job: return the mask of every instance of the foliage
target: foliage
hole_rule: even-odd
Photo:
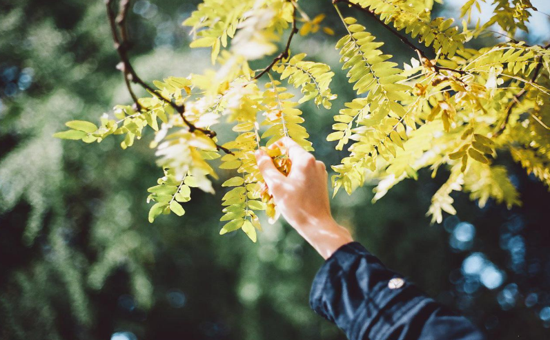
[[[486,26],[460,32],[451,19],[432,18],[423,1],[404,2],[395,0],[359,0],[347,3],[379,17],[382,23],[404,31],[435,51],[436,59],[427,59],[423,51],[402,69],[381,51],[382,44],[353,17],[344,18],[335,4],[347,33],[337,43],[343,67],[358,96],[335,116],[334,132],[328,136],[328,141],[338,141],[336,149],[341,150],[350,142],[349,155],[333,168],[337,174],[332,178],[336,193],[341,186],[349,193],[366,182],[382,180],[386,189],[376,188],[378,198],[390,187],[406,178],[415,177],[418,170],[425,167],[450,169],[451,175],[441,192],[448,192],[447,187],[468,192],[483,205],[489,197],[506,202],[509,207],[521,203],[503,168],[495,168],[492,164],[497,151],[513,151],[515,159],[549,185],[545,172],[548,155],[545,148],[548,117],[544,116],[550,92],[542,83],[550,70],[550,53],[546,48],[511,42],[476,49],[464,47],[464,43],[478,36],[490,24],[497,21],[504,29],[526,29],[524,24],[533,8],[528,2],[509,11],[508,2],[500,2],[494,17]],[[99,128],[91,123],[77,121],[67,122],[69,130],[55,134],[60,138],[99,142],[111,134],[126,134],[122,148],[130,147],[147,125],[155,131],[158,163],[173,173],[173,181],[150,189],[164,193],[148,197],[157,203],[151,209],[150,220],[162,212],[184,213],[180,203],[190,199],[175,200],[179,185],[188,174],[200,178],[198,187],[206,191],[212,191],[206,175],[216,176],[208,161],[218,157],[217,138],[201,132],[196,127],[210,129],[222,118],[239,123],[232,129],[240,134],[235,140],[225,142],[224,147],[231,150],[223,159],[220,169],[235,169],[246,177],[225,196],[225,217],[236,215],[222,230],[222,234],[242,227],[253,241],[256,235],[242,216],[257,217],[249,209],[259,196],[258,190],[249,191],[247,187],[263,182],[254,163],[253,151],[260,146],[260,139],[251,131],[258,123],[269,128],[261,134],[268,146],[284,135],[289,135],[305,147],[311,150],[297,104],[312,100],[328,109],[335,98],[329,87],[333,74],[327,64],[306,60],[305,52],[289,57],[289,46],[297,27],[298,2],[281,0],[249,1],[226,1],[206,0],[183,24],[191,27],[196,36],[190,47],[211,47],[212,63],[220,62],[223,66],[218,70],[155,82],[157,88],[151,97],[139,99],[136,112],[129,106],[116,108],[117,121],[104,117]],[[251,70],[247,62],[275,52],[275,44],[288,26],[292,26],[286,49],[262,72]],[[280,73],[280,79],[300,89],[303,96],[298,102],[272,79],[261,92],[258,78],[272,70]],[[450,197],[437,193],[429,212],[435,222],[442,222],[442,210],[454,215]],[[187,107],[185,112],[176,112],[168,101]],[[462,14],[470,13],[475,0],[464,4]],[[311,21],[303,14],[305,25],[317,25],[322,18]],[[474,185],[481,176],[494,185]],[[302,35],[319,29],[300,29]],[[465,183],[458,188],[451,184],[458,180]],[[532,145],[533,140],[540,140],[539,145]],[[526,151],[518,149],[518,142]]]
[[[220,48],[216,70],[200,71],[211,62],[204,48],[188,51],[188,29],[180,24],[196,7],[179,1],[133,1],[127,16],[132,48],[128,53],[145,80],[167,78],[157,83],[160,95],[185,105],[185,116],[198,128],[191,132],[175,108],[151,92],[135,91],[146,109],[137,111],[115,66],[120,62],[111,41],[103,3],[69,0],[53,3],[33,0],[7,1],[0,5],[0,283],[0,339],[109,339],[114,332],[131,331],[139,338],[226,339],[342,339],[337,329],[322,319],[313,317],[307,303],[309,285],[322,260],[281,219],[263,229],[258,246],[251,243],[244,232],[218,237],[216,232],[241,215],[254,226],[255,216],[264,222],[262,209],[275,220],[277,216],[263,184],[255,174],[252,150],[284,134],[283,120],[279,120],[276,94],[300,127],[295,132],[315,147],[316,157],[335,165],[348,151],[333,150],[336,143],[321,143],[330,132],[331,116],[317,106],[356,111],[369,92],[358,95],[347,82],[334,45],[349,34],[329,2],[300,2],[296,20],[298,30],[288,52],[256,59],[248,52],[284,50],[292,25],[292,8],[285,4],[286,22],[272,36],[259,20],[238,23],[236,33],[248,27],[237,48],[235,39],[228,38],[228,48]],[[539,121],[547,125],[548,105],[538,90],[549,88],[546,63],[523,95],[524,81],[512,86],[500,75],[492,97],[483,92],[479,98],[500,98],[502,114],[512,102],[510,121],[497,139],[476,129],[459,141],[462,134],[446,137],[442,103],[430,121],[408,122],[405,115],[407,153],[395,144],[396,156],[391,155],[387,172],[404,172],[420,181],[401,181],[366,171],[365,184],[378,184],[374,194],[358,189],[351,196],[339,194],[332,202],[337,220],[353,231],[356,238],[391,267],[411,278],[438,300],[462,311],[494,338],[543,338],[547,331],[537,317],[548,303],[546,204],[548,193],[534,177],[548,181],[548,131]],[[407,60],[418,54],[383,31],[357,9],[338,4],[343,13],[357,19],[374,38],[377,56],[395,55],[385,63]],[[448,152],[463,156],[461,148],[480,150],[491,164],[477,162],[468,153],[467,172],[443,162],[432,180],[427,170],[414,172],[409,168],[456,139],[460,145]],[[500,288],[489,291],[479,281],[459,274],[462,259],[478,251],[506,273],[506,280]],[[403,69],[410,102],[430,80],[416,86],[415,69],[462,77],[443,68],[462,67],[454,64],[434,64],[436,52],[424,47],[426,57],[392,69]],[[454,236],[459,218],[442,213],[449,197],[461,220],[473,223],[478,233],[467,248],[456,248]],[[226,192],[243,186],[247,191],[244,199],[258,203],[237,206],[236,212],[220,222],[219,204]],[[147,223],[146,196],[150,195],[150,208],[159,202],[167,213],[173,196],[186,214],[183,219],[173,214],[156,218],[154,228]],[[467,40],[468,34],[482,37],[480,26],[463,31],[466,48],[451,58],[459,64],[492,41],[485,39]],[[65,122],[75,120],[68,129],[101,144],[63,142],[50,138]],[[189,165],[188,158],[170,156],[184,150],[194,157],[193,148],[221,179],[217,183],[206,166],[190,166],[197,175],[175,173]],[[434,211],[441,213],[445,227],[426,228],[427,221],[422,215],[435,191]],[[206,137],[219,145],[227,146],[240,163],[239,168],[223,169],[225,151],[215,150]],[[489,63],[480,58],[475,64],[489,76],[493,62],[499,63],[505,55],[497,50]],[[478,209],[453,189],[460,186],[486,207]],[[271,154],[282,171],[288,171],[287,160],[274,150]],[[521,43],[517,49],[540,56],[542,48]],[[353,121],[351,132],[364,135],[365,121]],[[214,121],[218,136],[211,139],[203,122]],[[363,203],[381,198],[389,188],[394,187],[372,210]],[[524,205],[505,212],[506,204],[516,204],[519,190]],[[254,80],[274,58],[281,57],[259,80]],[[491,152],[479,144],[479,136],[489,137]],[[124,103],[100,118],[98,114],[115,103]],[[92,125],[80,122],[88,119],[101,135],[88,134]],[[513,72],[510,55],[502,73]],[[529,75],[508,73],[530,81],[537,67]],[[248,145],[232,145],[243,134]],[[274,135],[256,139],[273,126]],[[156,167],[149,145],[159,153]],[[533,55],[517,64],[533,65]],[[413,107],[408,101],[396,101],[406,109]],[[234,81],[216,80],[216,72]],[[419,262],[432,270],[414,270]],[[531,178],[521,171],[521,165],[534,174]],[[249,36],[259,24],[260,36]],[[343,149],[358,142],[350,137]],[[490,198],[504,198],[500,207]],[[460,119],[461,106],[453,103]],[[251,75],[236,78],[231,72]],[[111,133],[115,121],[119,135]],[[480,114],[476,121],[493,117]],[[180,136],[189,146],[179,146]],[[456,128],[449,120],[449,134]],[[340,117],[334,123],[350,123]],[[23,80],[33,79],[28,89]],[[517,40],[500,47],[518,45]],[[491,126],[498,132],[503,124]],[[417,128],[412,135],[408,124]]]

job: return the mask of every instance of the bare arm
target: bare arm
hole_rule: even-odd
[[[398,274],[388,269],[374,256],[358,243],[354,242],[348,230],[338,225],[331,216],[327,185],[327,173],[324,165],[289,138],[285,138],[276,145],[283,149],[287,148],[292,165],[288,176],[283,175],[274,165],[270,157],[264,151],[259,151],[256,155],[259,167],[278,208],[285,218],[326,260],[314,279],[310,296],[310,304],[313,310],[335,324],[344,331],[350,340],[431,340],[435,339],[458,340],[483,340],[483,335],[465,318],[450,311],[425,295],[421,290]]]
[[[327,184],[327,172],[324,164],[316,159],[290,138],[285,137],[275,145],[288,151],[288,155],[292,163],[290,173],[286,176],[277,170],[270,157],[262,149],[255,152],[259,168],[279,210],[290,225],[316,249],[323,258],[327,259],[340,247],[353,241],[349,231],[336,223],[331,214]]]

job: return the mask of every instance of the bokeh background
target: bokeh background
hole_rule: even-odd
[[[147,223],[146,189],[161,175],[149,146],[151,133],[129,150],[122,151],[116,136],[92,145],[53,139],[51,134],[63,128],[63,122],[74,119],[95,120],[114,105],[131,102],[120,75],[102,0],[1,0],[0,5],[0,339],[229,339],[248,340],[293,339],[346,339],[337,328],[311,311],[308,302],[310,283],[323,261],[283,220],[266,228],[255,245],[242,232],[219,236],[221,189],[214,196],[196,191],[184,217],[163,216],[152,224]],[[525,204],[511,210],[491,202],[482,210],[463,193],[455,194],[458,216],[447,216],[441,225],[431,225],[425,216],[431,196],[446,179],[443,172],[433,180],[428,172],[421,172],[419,181],[404,181],[376,204],[371,204],[372,185],[358,190],[351,197],[340,192],[332,202],[335,218],[353,231],[357,239],[393,269],[408,277],[439,301],[466,315],[493,339],[550,339],[550,195],[545,187],[501,153],[496,162],[507,165]],[[189,30],[180,24],[196,6],[197,1],[170,0],[133,2],[129,19],[133,45],[131,56],[139,74],[148,81],[169,76],[185,76],[209,66],[206,50],[188,50]],[[330,14],[324,22],[337,30],[336,38],[320,34],[294,41],[293,48],[332,65],[336,73],[332,89],[340,96],[331,111],[304,106],[306,123],[316,150],[315,155],[328,164],[336,164],[343,155],[324,139],[331,129],[332,114],[354,95],[339,67],[334,44],[341,28],[329,1],[303,2],[302,6],[313,16],[324,11]],[[383,50],[394,55],[401,64],[413,56],[398,40],[357,12],[361,22],[386,43]],[[534,44],[549,36],[549,15],[536,13],[532,33],[519,36]],[[436,7],[436,12],[456,16],[458,0]],[[550,13],[547,1],[532,1],[543,12]],[[474,46],[495,42],[495,38],[487,37]],[[252,65],[259,68],[266,64],[266,59]]]

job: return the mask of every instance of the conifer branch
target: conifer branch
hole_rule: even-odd
[[[184,114],[185,112],[185,104],[179,105],[173,101],[165,97],[142,80],[137,74],[129,60],[128,53],[130,46],[129,37],[126,22],[131,0],[121,0],[119,6],[118,15],[115,14],[112,7],[112,0],[105,0],[106,8],[115,48],[121,60],[117,67],[123,74],[125,83],[129,93],[134,103],[134,108],[137,112],[141,112],[142,108],[137,97],[132,88],[131,83],[139,85],[147,91],[175,109],[180,115],[184,123],[188,128],[190,132],[199,131],[211,138],[216,136],[215,131],[197,127],[192,123],[188,121]],[[227,154],[233,154],[230,150],[216,143],[216,147],[219,151],[223,151]]]
[[[293,5],[292,24],[292,28],[290,33],[285,47],[283,51],[273,59],[273,61],[257,75],[253,78],[256,80],[260,78],[272,69],[273,66],[278,62],[283,59],[288,58],[290,46],[294,35],[298,32],[296,14],[296,4],[291,0],[287,0]]]

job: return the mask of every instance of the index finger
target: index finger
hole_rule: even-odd
[[[273,189],[274,184],[284,179],[284,175],[277,169],[273,163],[272,159],[262,150],[256,150],[255,155],[259,170],[261,173],[264,180],[268,186]]]
[[[301,146],[292,139],[288,137],[284,137],[275,143],[278,147],[283,146],[287,149],[290,160],[293,162],[297,161],[302,158],[305,157],[311,156],[311,154],[309,153]]]

